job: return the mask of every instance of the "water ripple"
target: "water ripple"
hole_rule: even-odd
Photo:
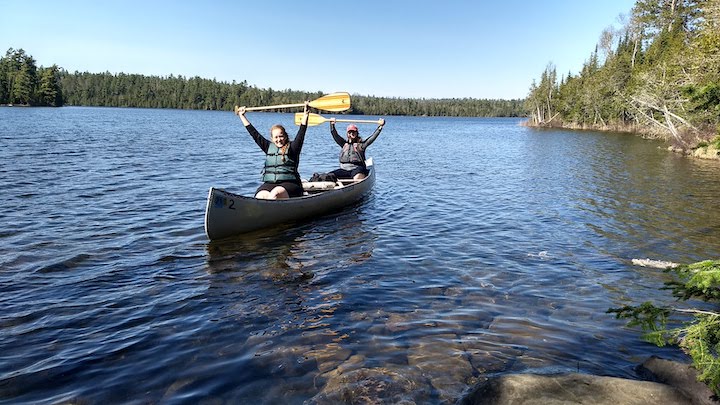
[[[720,218],[713,208],[719,191],[716,162],[700,162],[670,155],[655,143],[620,134],[527,129],[513,119],[392,117],[371,151],[379,172],[373,195],[343,212],[209,243],[203,233],[203,212],[209,186],[251,194],[259,182],[262,155],[230,112],[88,108],[36,109],[0,109],[0,182],[6,195],[0,218],[0,397],[13,403],[117,402],[122,403],[190,402],[331,403],[354,401],[452,403],[480,378],[494,373],[576,371],[634,378],[633,365],[652,354],[681,359],[676,351],[649,346],[605,312],[608,307],[649,300],[672,301],[658,290],[666,276],[660,270],[632,267],[631,258],[642,257],[682,262],[713,258],[720,249]],[[299,169],[304,177],[336,167],[337,149],[326,127],[311,127]],[[289,114],[262,113],[250,117],[259,129],[292,120]]]

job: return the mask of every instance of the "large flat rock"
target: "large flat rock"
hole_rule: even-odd
[[[697,371],[691,365],[663,359],[653,356],[636,368],[639,375],[645,379],[669,385],[674,387],[691,399],[694,405],[718,405],[720,402],[715,401],[713,393],[707,385],[697,380],[698,375]]]
[[[522,374],[507,375],[489,379],[475,386],[469,394],[458,403],[465,405],[477,405],[486,404],[501,405],[505,404],[522,405],[536,404],[549,405],[583,404],[588,405],[671,405],[691,404],[692,402],[679,391],[671,386],[654,382],[630,380],[627,379],[573,373],[560,375],[544,375]]]

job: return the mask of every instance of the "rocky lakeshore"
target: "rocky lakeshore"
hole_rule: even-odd
[[[652,357],[637,368],[638,375],[647,380],[644,381],[573,373],[558,375],[513,374],[489,379],[476,385],[459,403],[463,405],[541,404],[545,405],[564,404],[586,404],[605,405],[634,404],[638,405],[679,404],[708,405],[718,403],[707,386],[697,381],[697,372],[688,365]]]
[[[656,131],[650,130],[647,127],[638,125],[580,125],[569,123],[553,122],[538,124],[532,122],[529,120],[521,123],[524,126],[538,128],[558,128],[574,130],[588,130],[606,132],[621,132],[639,136],[650,139],[662,139],[664,135]],[[667,147],[668,151],[685,155],[689,157],[712,160],[720,160],[720,145],[717,136],[712,144],[702,143],[695,147],[687,148],[672,145]]]
[[[703,146],[692,149],[684,149],[677,147],[670,146],[668,149],[669,151],[682,154],[691,157],[703,159],[720,160],[720,149],[719,149],[713,145],[706,145],[708,146]]]
[[[640,380],[575,373],[545,374],[519,373],[480,377],[474,385],[456,398],[448,395],[433,396],[417,385],[427,375],[418,369],[418,375],[404,375],[398,370],[383,367],[369,368],[356,368],[364,361],[351,357],[345,364],[326,374],[327,382],[321,392],[306,403],[311,404],[333,404],[342,403],[365,404],[405,404],[436,403],[466,405],[488,405],[533,404],[543,405],[578,404],[607,405],[648,405],[671,404],[706,405],[719,404],[711,391],[705,384],[698,382],[696,370],[687,364],[651,357],[635,369]],[[442,387],[446,389],[457,385],[450,382],[455,376],[447,375],[444,384],[436,377],[431,385],[437,389]]]

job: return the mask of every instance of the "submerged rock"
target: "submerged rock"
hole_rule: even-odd
[[[462,345],[454,334],[428,336],[410,347],[407,354],[408,364],[420,370],[437,392],[441,400],[449,401],[458,397],[468,385],[474,384],[477,380],[473,378],[473,370],[469,358]]]
[[[339,366],[350,357],[352,353],[349,349],[345,348],[338,344],[334,343],[330,343],[308,351],[304,354],[306,358],[313,359],[317,364],[318,370],[321,372],[326,372]]]
[[[382,367],[369,369],[365,368],[353,370],[346,373],[333,374],[319,394],[305,402],[309,404],[336,404],[340,403],[363,404],[412,404],[425,403],[429,401],[429,395],[418,382],[422,380],[420,375],[407,375],[407,370],[401,372]]]

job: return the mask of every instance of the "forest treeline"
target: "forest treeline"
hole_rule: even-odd
[[[525,106],[531,113],[531,124],[543,126],[559,126],[573,128],[607,129],[637,132],[649,136],[663,138],[682,148],[692,147],[708,140],[719,134],[720,114],[720,0],[637,0],[631,12],[620,29],[608,28],[602,32],[598,45],[578,74],[558,77],[555,67],[550,63],[542,74],[540,80],[533,82]]]
[[[299,103],[321,97],[324,93],[287,90],[262,89],[249,85],[246,81],[229,83],[197,77],[189,78],[171,75],[166,77],[107,72],[103,73],[76,72],[70,73],[55,65],[48,68],[36,67],[36,61],[22,49],[17,50],[10,48],[0,62],[0,104],[43,106],[93,106],[225,110],[232,110],[235,105],[260,106]],[[468,98],[458,99],[415,99],[378,97],[353,95],[350,114],[387,115],[468,116],[496,117],[500,116],[509,117],[525,116],[524,100],[493,100]]]
[[[64,102],[60,80],[61,70],[55,65],[48,68],[37,67],[34,59],[23,51],[10,48],[6,53],[5,57],[0,58],[0,105],[9,104],[43,106],[62,106]]]

